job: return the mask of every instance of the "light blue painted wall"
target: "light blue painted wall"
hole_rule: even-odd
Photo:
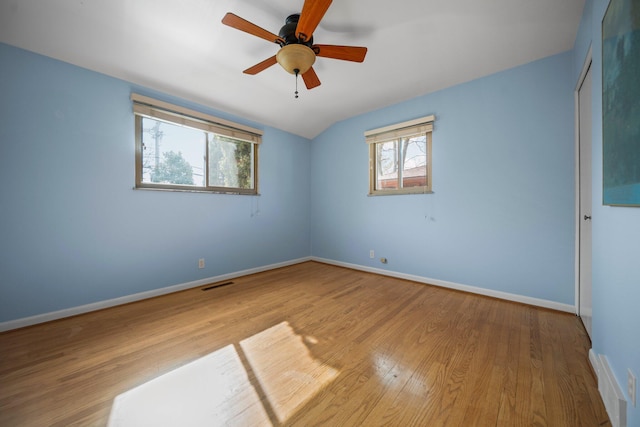
[[[503,72],[340,122],[313,140],[311,149],[312,169],[311,182],[312,194],[312,255],[341,262],[367,266],[574,305],[574,158],[573,53],[567,52]],[[368,149],[363,136],[364,131],[430,114],[437,116],[433,137],[433,194],[368,197]],[[388,257],[388,265],[379,263],[378,257]],[[369,249],[375,249],[376,259],[369,259]]]
[[[134,86],[129,83],[8,46],[0,44],[0,291],[0,322],[22,318],[205,278],[305,257],[310,255],[309,214],[309,189],[310,141],[287,133]],[[132,190],[134,183],[134,124],[129,95],[133,91],[264,129],[264,136],[260,151],[260,197]],[[206,269],[197,269],[198,258],[206,258]]]
[[[627,369],[631,367],[640,381],[640,208],[602,206],[602,60],[601,25],[609,0],[587,0],[575,47],[576,62],[573,79],[576,85],[589,46],[592,46],[592,63],[593,101],[592,105],[593,165],[593,208],[592,212],[593,248],[593,348],[596,353],[606,355],[621,387],[627,396]],[[640,400],[635,408],[628,403],[627,419],[630,427],[640,426]]]
[[[133,120],[128,96],[133,90],[243,123],[256,124],[63,63],[0,44],[0,322],[48,312],[310,255],[566,303],[573,304],[574,221],[573,92],[589,46],[593,47],[593,293],[594,299],[593,350],[607,356],[624,390],[627,366],[640,376],[640,311],[637,306],[640,299],[640,209],[602,206],[601,42],[600,25],[608,0],[587,0],[574,50],[335,124],[312,142],[268,127],[260,151],[261,197],[134,191]],[[363,131],[433,113],[437,115],[433,154],[435,195],[368,197],[367,152]],[[629,407],[629,426],[640,426],[640,410]],[[369,248],[390,260],[386,266],[368,258]],[[196,266],[198,257],[207,258],[207,268],[199,271]]]

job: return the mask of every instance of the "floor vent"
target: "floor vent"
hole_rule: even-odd
[[[229,282],[227,282],[215,284],[212,285],[201,289],[202,291],[206,291],[221,287],[231,285],[235,283],[231,281]]]
[[[622,391],[611,369],[606,356],[600,354],[599,358],[599,365],[596,370],[598,375],[598,388],[613,427],[627,427],[626,412],[626,401]]]

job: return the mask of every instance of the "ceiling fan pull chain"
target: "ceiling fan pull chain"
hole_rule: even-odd
[[[296,84],[295,97],[297,100],[298,96],[298,79],[299,71],[298,69],[294,69],[296,80]]]

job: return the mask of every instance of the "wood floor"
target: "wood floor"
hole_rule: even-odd
[[[589,341],[577,316],[313,262],[309,262],[235,279],[233,284],[204,291],[199,288],[0,334],[0,426],[35,426],[282,425],[360,426],[610,426],[588,362]]]

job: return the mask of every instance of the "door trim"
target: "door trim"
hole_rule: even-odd
[[[580,150],[580,123],[579,92],[588,71],[592,64],[592,46],[590,45],[574,90],[574,139],[575,189],[575,198],[574,203],[575,217],[575,260],[574,264],[575,290],[575,314],[580,316],[580,211]]]

